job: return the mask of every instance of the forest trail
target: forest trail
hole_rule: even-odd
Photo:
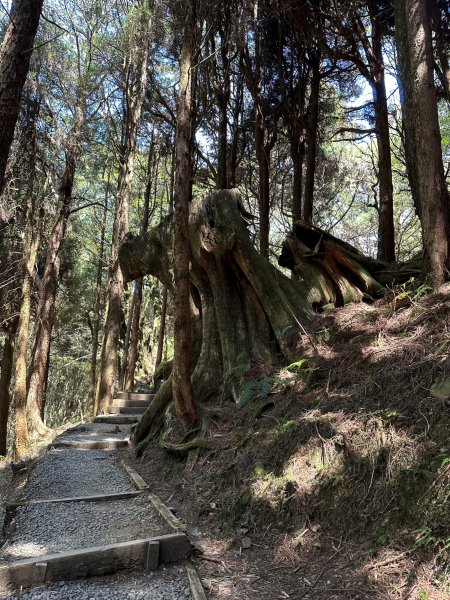
[[[178,600],[198,598],[192,593],[189,580],[194,575],[181,564],[191,553],[191,546],[181,524],[149,489],[146,483],[117,456],[117,449],[129,445],[132,425],[138,421],[149,399],[140,394],[123,395],[115,400],[108,416],[99,417],[95,422],[77,425],[56,438],[30,474],[18,502],[8,505],[5,523],[6,542],[0,550],[0,598],[29,600],[58,599],[121,599]]]

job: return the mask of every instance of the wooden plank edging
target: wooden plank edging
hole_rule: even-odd
[[[191,545],[186,535],[182,533],[175,533],[156,537],[113,544],[38,556],[14,562],[0,567],[0,590],[4,591],[24,587],[31,587],[53,582],[104,575],[134,568],[156,569],[159,564],[184,560],[190,556],[192,549]]]
[[[165,520],[174,532],[186,532],[186,525],[173,514],[170,510],[161,500],[157,495],[149,492],[148,496],[154,507],[164,520]],[[145,481],[139,474],[122,459],[120,462],[126,471],[131,480],[139,490],[148,489],[149,485]]]
[[[145,490],[149,488],[149,486],[141,476],[121,458],[120,463],[126,472],[132,484],[134,484],[138,490]]]
[[[200,579],[194,565],[190,562],[187,562],[185,566],[191,590],[193,598],[193,600],[208,600],[206,595]]]
[[[97,502],[117,500],[133,498],[141,494],[143,490],[135,490],[131,491],[118,492],[107,494],[100,494],[88,496],[69,497],[32,500],[25,500],[6,505],[4,510],[9,510],[31,505],[37,505],[51,503],[89,502]]]

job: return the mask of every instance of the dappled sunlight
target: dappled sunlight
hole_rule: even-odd
[[[0,561],[0,565],[5,562],[13,560],[18,560],[36,557],[53,553],[56,551],[54,548],[41,544],[30,541],[26,541],[16,542],[12,541],[5,544],[1,550]]]

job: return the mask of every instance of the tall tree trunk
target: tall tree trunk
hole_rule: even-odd
[[[11,397],[10,393],[10,389],[13,366],[14,345],[16,332],[15,327],[10,327],[6,334],[1,365],[0,384],[0,456],[5,456],[7,453],[7,429]]]
[[[97,359],[99,340],[100,315],[102,292],[102,280],[104,257],[105,237],[108,206],[108,200],[110,185],[110,174],[108,174],[108,178],[104,200],[105,204],[102,215],[100,244],[97,268],[96,278],[95,299],[94,316],[92,324],[92,352],[91,359],[90,380],[88,396],[90,403],[93,409],[95,404],[96,380]]]
[[[134,387],[135,373],[138,355],[139,335],[139,330],[143,291],[143,279],[141,278],[136,281],[133,294],[133,304],[134,304],[131,323],[130,326],[131,330],[131,334],[128,357],[124,380],[124,390],[133,390]]]
[[[40,225],[36,215],[36,207],[30,198],[27,214],[24,240],[22,297],[21,301],[17,341],[17,352],[15,372],[15,389],[14,393],[15,409],[15,422],[14,453],[16,458],[22,457],[26,452],[29,441],[29,435],[27,423],[27,358],[32,286],[40,238]]]
[[[313,224],[313,209],[314,189],[317,153],[318,121],[319,123],[319,101],[321,76],[320,71],[320,54],[316,53],[313,57],[313,61],[310,94],[308,110],[308,142],[306,160],[305,191],[304,194],[304,210],[303,219],[309,224]]]
[[[15,414],[14,453],[17,459],[24,455],[28,447],[29,437],[26,412],[27,390],[27,360],[32,288],[42,229],[42,224],[44,207],[42,202],[38,208],[39,201],[35,193],[36,153],[36,122],[40,106],[38,102],[33,102],[29,131],[29,150],[30,154],[28,199],[27,204],[22,262],[22,292],[19,315],[17,342],[17,352],[15,370],[15,388],[14,392]]]
[[[378,244],[377,255],[378,259],[389,262],[395,262],[395,235],[393,205],[392,165],[391,156],[388,109],[385,80],[385,71],[382,40],[383,32],[379,9],[375,0],[369,0],[368,4],[371,22],[371,49],[366,40],[366,35],[364,28],[360,25],[361,36],[370,70],[375,118],[378,156],[379,199],[378,208]]]
[[[161,311],[160,318],[160,325],[158,335],[158,339],[157,352],[155,362],[155,371],[160,364],[162,360],[164,344],[166,319],[167,307],[168,293],[166,287],[164,287],[163,291]]]
[[[300,123],[294,123],[292,127],[290,146],[290,151],[293,168],[292,197],[292,206],[291,204],[292,219],[293,225],[298,220],[302,219],[302,207],[303,185],[303,164],[305,155],[306,143],[306,132]]]
[[[441,12],[441,3],[444,7],[448,6],[445,0],[430,0],[430,9],[433,22],[433,28],[435,32],[435,42],[436,50],[440,65],[440,69],[437,69],[439,78],[441,81],[446,98],[450,103],[450,67],[449,52],[450,40],[448,36],[448,33],[442,21]]]
[[[59,190],[63,195],[60,199],[56,221],[48,245],[45,269],[40,289],[38,309],[36,315],[36,322],[29,374],[29,386],[27,400],[27,411],[29,427],[29,431],[32,436],[36,436],[46,430],[41,416],[44,406],[44,391],[48,358],[50,350],[51,337],[54,320],[56,297],[59,282],[61,259],[61,251],[70,212],[71,195],[65,195],[64,190]]]
[[[13,140],[14,132],[19,112],[21,95],[28,71],[35,37],[39,22],[42,8],[43,0],[13,0],[10,15],[11,19],[7,28],[0,51],[0,186],[0,194],[2,193],[5,183],[5,174],[9,152]]]
[[[126,98],[125,131],[124,149],[121,157],[112,244],[109,278],[107,315],[104,330],[101,367],[97,392],[96,406],[101,413],[105,413],[111,403],[117,379],[118,351],[122,306],[123,286],[123,279],[118,260],[118,252],[120,244],[128,231],[128,217],[131,195],[134,161],[136,149],[137,132],[140,120],[146,89],[149,48],[148,36],[150,24],[150,15],[146,7],[142,7],[142,16],[139,22],[139,30],[135,32],[135,36],[130,46],[128,60],[128,79],[125,92]]]
[[[432,37],[427,0],[396,0],[395,7],[396,41],[399,69],[405,134],[406,154],[409,164],[408,173],[415,173],[410,182],[421,222],[425,257],[432,282],[436,287],[442,282],[450,267],[450,202],[444,174],[434,74]]]
[[[230,78],[231,79],[229,50],[231,19],[231,2],[228,0],[223,3],[223,18],[219,24],[220,45],[220,51],[222,62],[222,74],[221,81],[218,73],[219,67],[216,63],[216,94],[219,116],[218,139],[218,152],[217,185],[218,189],[227,189],[229,184],[228,179],[228,142],[227,138],[228,130],[228,105],[231,91]]]
[[[79,90],[77,104],[75,108],[75,119],[69,145],[66,151],[65,169],[58,190],[59,202],[56,218],[48,244],[45,267],[40,290],[31,360],[28,377],[29,383],[27,398],[27,413],[30,436],[35,437],[46,431],[42,416],[45,408],[45,390],[47,381],[51,338],[54,320],[57,291],[60,279],[61,255],[70,212],[76,167],[81,152],[80,139],[82,129],[84,122],[84,101],[83,96]]]
[[[388,111],[384,74],[381,70],[373,86],[373,94],[377,135],[378,159],[379,194],[379,216],[378,239],[378,250],[377,255],[378,259],[389,262],[395,262],[395,238],[393,204],[392,162],[391,157]]]
[[[192,153],[193,139],[192,94],[193,79],[192,68],[195,41],[196,0],[184,1],[185,13],[184,33],[180,64],[180,78],[177,117],[176,158],[176,179],[174,213],[174,282],[176,290],[174,306],[174,360],[172,389],[176,413],[182,422],[193,425],[197,420],[197,410],[194,398],[191,379],[193,350],[191,325],[190,284],[189,264],[190,260],[189,223],[189,207],[192,189]]]
[[[134,386],[135,373],[138,355],[139,335],[139,330],[141,311],[143,292],[143,279],[139,278],[136,282],[133,288],[133,298],[132,305],[133,309],[131,313],[132,317],[130,320],[130,336],[128,352],[125,360],[124,357],[124,375],[123,386],[125,390],[132,390]],[[150,217],[150,202],[153,179],[154,144],[152,139],[149,151],[147,167],[147,175],[146,188],[144,198],[143,214],[140,231],[141,235],[147,231]],[[158,160],[155,167],[155,185],[157,180],[158,166]],[[173,183],[171,183],[171,194],[173,194]]]
[[[259,178],[258,193],[258,201],[260,225],[259,229],[260,241],[260,252],[262,256],[267,257],[269,253],[270,213],[270,155],[267,151],[265,141],[265,122],[260,103],[256,101],[255,106],[255,115],[256,119],[255,132],[255,148],[258,165]]]
[[[129,357],[130,343],[132,331],[132,326],[133,318],[135,307],[135,287],[133,284],[127,319],[126,328],[125,338],[123,346],[123,357],[122,364],[120,368],[119,385],[120,389],[125,390],[125,381],[128,368]]]
[[[240,121],[242,116],[243,94],[243,78],[242,73],[239,72],[234,79],[233,84],[234,93],[231,126],[231,139],[229,151],[229,164],[230,164],[228,181],[230,189],[236,187],[237,183],[237,172],[239,161],[238,151],[240,141],[244,146],[244,140],[242,140]]]

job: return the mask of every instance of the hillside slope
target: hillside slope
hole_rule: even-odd
[[[188,468],[184,457],[167,455],[154,443],[136,465],[145,478],[159,481],[159,491],[187,522],[203,553],[198,561],[212,598],[315,598],[435,600],[449,598],[450,496],[450,330],[450,285],[426,296],[424,286],[414,291],[403,288],[371,306],[360,303],[318,315],[300,339],[290,340],[300,361],[276,371],[256,362],[248,375],[248,388],[241,411],[219,398],[209,409],[208,450],[204,450]]]

